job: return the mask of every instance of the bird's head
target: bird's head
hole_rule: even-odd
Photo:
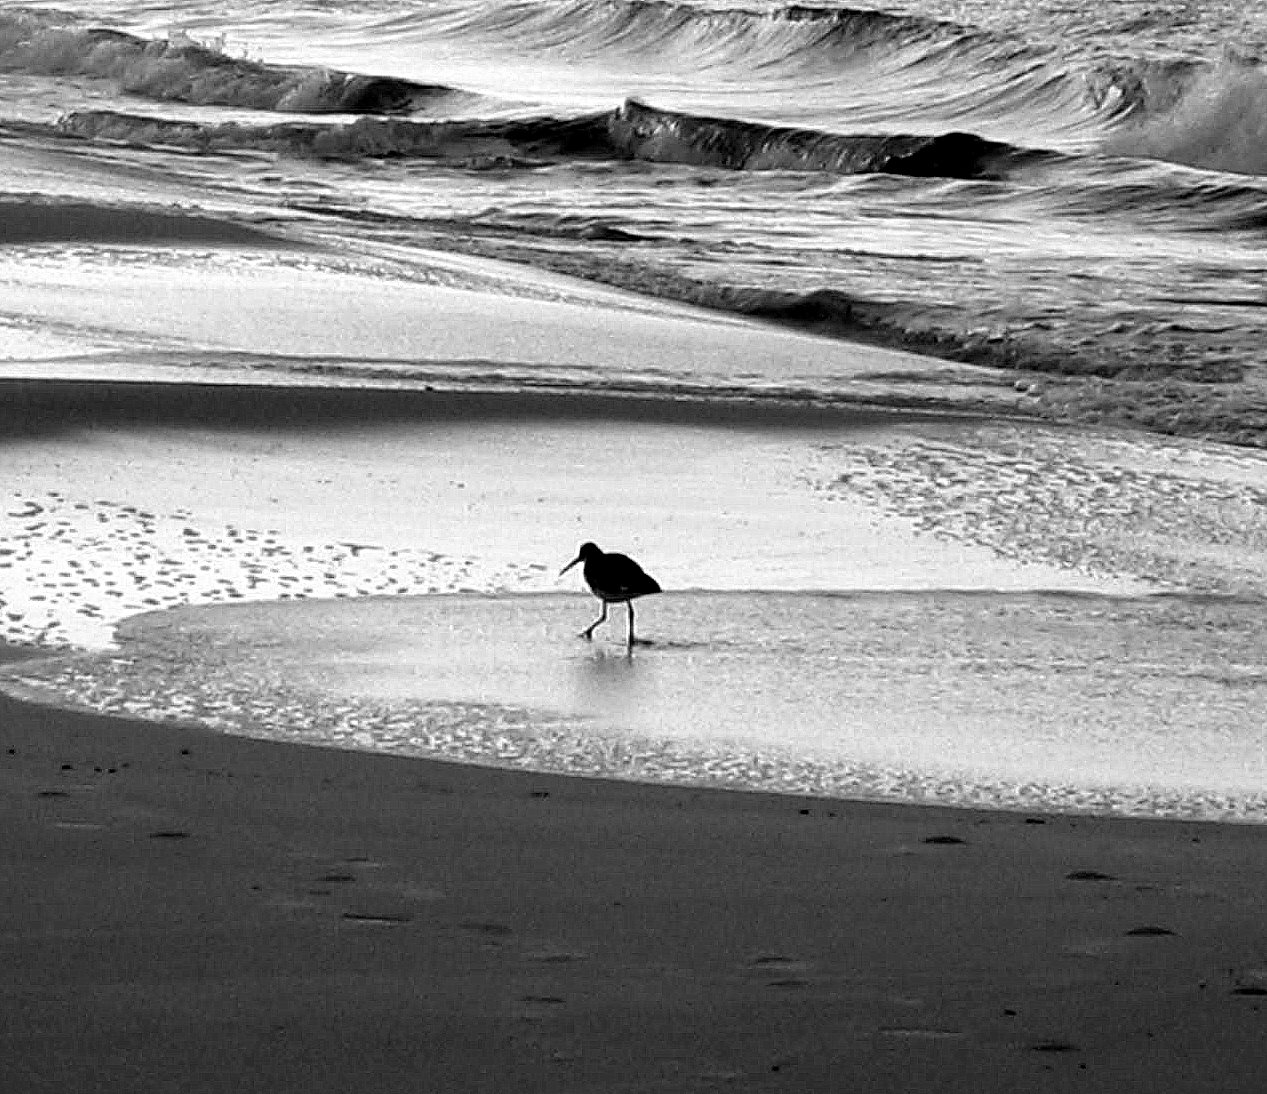
[[[591,558],[602,554],[600,548],[594,542],[586,542],[580,546],[577,556],[560,571],[560,576],[565,573],[574,566]]]

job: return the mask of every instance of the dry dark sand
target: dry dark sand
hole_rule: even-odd
[[[1260,1092],[1267,1063],[1267,833],[1262,828],[978,813],[676,789],[535,775],[287,745],[42,709],[0,698],[0,823],[3,827],[0,1091],[151,1091],[955,1091]]]

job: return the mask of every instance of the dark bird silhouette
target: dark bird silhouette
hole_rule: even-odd
[[[630,648],[635,644],[633,600],[638,597],[659,593],[662,587],[644,571],[639,564],[624,554],[603,552],[593,541],[581,545],[577,557],[560,571],[560,576],[578,563],[583,563],[583,576],[590,589],[602,601],[602,610],[599,618],[581,633],[582,638],[591,639],[594,630],[607,619],[608,604],[613,603],[626,603],[628,615],[628,629],[627,644]]]

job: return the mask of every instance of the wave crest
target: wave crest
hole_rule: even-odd
[[[631,54],[685,52],[714,63],[726,57],[740,57],[757,67],[802,55],[808,59],[821,59],[824,53],[855,52],[869,47],[896,46],[915,41],[989,37],[978,30],[948,21],[865,8],[831,7],[795,4],[763,10],[741,8],[713,8],[662,0],[571,0],[550,6],[528,0],[507,5],[481,6],[449,24],[449,33],[457,37],[479,32],[518,42],[528,48],[560,48],[572,53],[598,52]]]
[[[518,120],[413,122],[401,119],[363,118],[346,125],[291,122],[257,126],[231,122],[214,125],[108,111],[79,111],[62,116],[55,129],[59,134],[81,138],[113,140],[139,145],[166,145],[204,151],[256,150],[337,158],[411,158],[440,159],[470,166],[508,166],[524,161],[607,155],[604,114],[568,119],[543,118]]]
[[[879,173],[958,178],[983,178],[1000,172],[1020,151],[1009,145],[989,141],[970,133],[953,132],[929,136],[876,134],[846,135],[778,127],[664,111],[630,100],[613,113],[607,127],[615,147],[630,158],[741,170],[823,171],[842,174]]]
[[[477,166],[535,165],[538,161],[627,159],[745,171],[777,170],[845,174],[877,173],[968,179],[997,178],[1022,161],[1044,155],[958,131],[935,135],[879,134],[847,135],[781,127],[660,110],[632,100],[610,113],[578,117],[424,122],[363,118],[345,126],[298,123],[253,126],[231,123],[212,125],[104,111],[84,111],[66,115],[56,124],[58,133],[82,138],[119,140],[135,144],[189,147],[202,151],[251,149],[348,158],[409,157],[440,159]]]
[[[0,69],[49,76],[77,75],[115,81],[123,92],[161,101],[302,113],[394,114],[414,111],[441,97],[456,93],[453,89],[396,78],[349,73],[323,68],[286,68],[230,56],[178,34],[167,40],[148,40],[111,29],[68,26],[64,21],[21,9],[0,16]]]

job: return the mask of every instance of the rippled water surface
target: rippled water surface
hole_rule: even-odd
[[[1261,715],[1267,700],[1267,675],[1257,655],[1267,643],[1260,603],[1220,597],[1119,599],[1076,595],[938,594],[674,594],[639,612],[645,645],[623,649],[623,619],[588,644],[573,637],[592,612],[581,597],[371,599],[180,610],[138,618],[123,627],[121,651],[11,668],[7,686],[116,713],[200,722],[249,735],[595,776],[976,806],[1267,821],[1267,760]]]
[[[1267,405],[1263,366],[1267,145],[1265,141],[1267,4],[969,4],[930,0],[871,7],[579,0],[373,0],[361,3],[33,4],[0,13],[0,80],[7,151],[26,154],[0,223],[29,216],[29,202],[72,193],[105,207],[142,200],[182,200],[342,246],[438,247],[531,263],[649,293],[1031,373],[1032,400],[1043,413],[1134,421],[1150,427],[1261,445]]]

